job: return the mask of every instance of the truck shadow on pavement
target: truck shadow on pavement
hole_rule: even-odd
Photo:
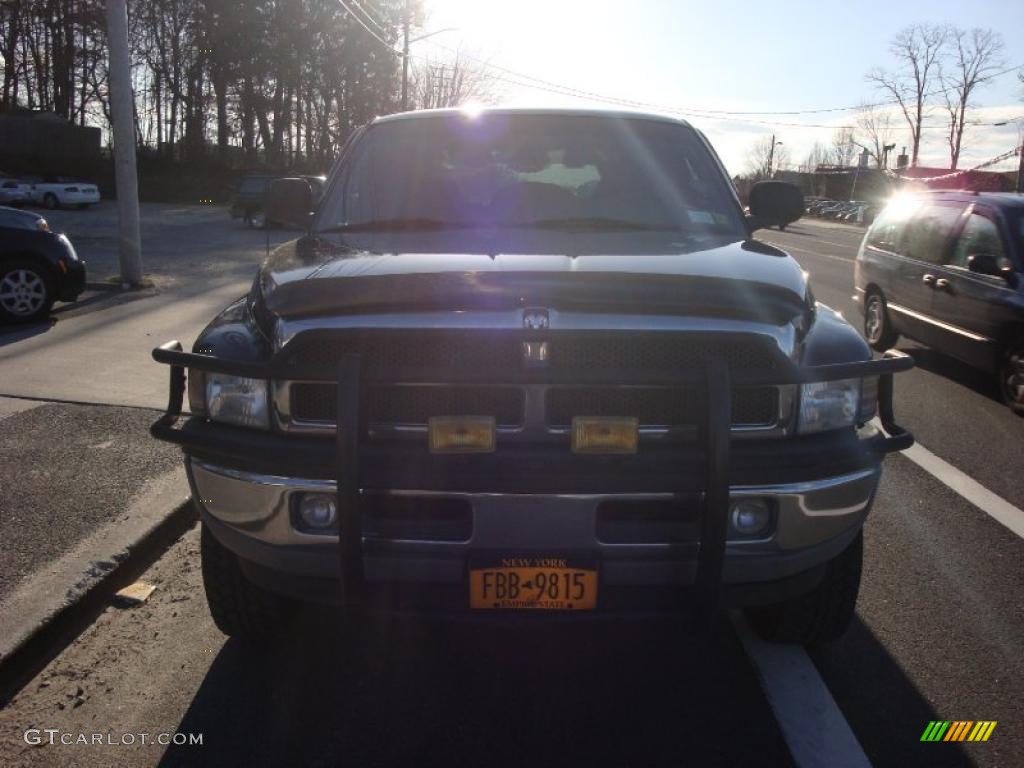
[[[858,614],[842,639],[831,645],[809,653],[874,768],[913,766],[927,766],[931,768],[960,768],[977,765],[959,743],[951,742],[937,744],[919,741],[927,726],[932,720],[952,720],[961,715],[957,713],[937,712],[906,674],[905,667],[893,657]]]
[[[47,332],[55,325],[56,320],[52,318],[48,318],[47,320],[35,323],[0,325],[0,347],[19,342]]]
[[[465,766],[792,765],[792,759],[738,639],[724,617],[710,637],[667,625],[558,625],[515,629],[392,620],[350,637],[331,612],[309,610],[288,630],[290,639],[262,651],[229,640],[222,648],[177,730],[203,734],[203,746],[170,746],[159,765],[426,765]],[[866,627],[858,620],[838,652],[828,652],[817,660],[840,685],[839,701],[875,766],[921,764],[959,766],[971,763],[958,744],[920,744],[920,733],[937,715]]]
[[[1002,403],[996,384],[995,375],[971,366],[943,353],[927,347],[908,347],[900,350],[913,357],[916,366],[927,372],[935,374],[972,390],[983,396]]]
[[[711,636],[689,634],[667,625],[550,625],[518,629],[393,620],[350,638],[330,612],[309,612],[293,627],[292,639],[265,651],[254,651],[230,640],[219,653],[177,731],[204,734],[202,747],[170,747],[159,765],[443,765],[447,766],[556,765],[789,765],[790,757],[732,628],[723,620]]]

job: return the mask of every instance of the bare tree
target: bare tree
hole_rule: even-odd
[[[844,167],[852,165],[857,153],[857,146],[854,133],[852,129],[848,127],[840,127],[833,132],[831,154],[832,161],[835,165]]]
[[[949,42],[950,52],[941,72],[946,110],[949,120],[947,139],[950,151],[950,169],[956,171],[960,155],[966,125],[965,118],[972,93],[1002,67],[1004,62],[1001,56],[1004,46],[1001,35],[993,30],[976,28],[969,31],[956,28],[949,30]]]
[[[820,142],[816,141],[800,165],[799,170],[808,173],[813,173],[819,166],[829,164],[831,160],[831,154],[829,148]]]
[[[790,154],[788,148],[783,142],[774,140],[774,136],[758,139],[747,153],[747,173],[755,180],[768,179],[772,177],[774,171],[790,163]]]
[[[917,25],[906,27],[893,38],[889,50],[898,62],[894,72],[877,67],[868,73],[867,80],[892,96],[899,106],[910,130],[912,150],[911,165],[917,166],[921,140],[922,124],[927,107],[926,101],[932,84],[939,77],[940,59],[948,37],[948,28],[941,25]]]
[[[455,51],[453,56],[446,60],[426,60],[413,71],[411,90],[414,104],[420,109],[455,107],[473,103],[486,104],[496,102],[498,94],[498,81],[490,75],[486,63],[467,56],[460,51]]]
[[[891,114],[874,106],[865,104],[857,110],[856,122],[861,135],[861,140],[856,142],[858,146],[867,151],[877,168],[883,168],[885,161],[885,146],[893,143],[893,131],[891,123]]]

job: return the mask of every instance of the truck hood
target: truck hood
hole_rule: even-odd
[[[345,250],[311,235],[278,247],[263,262],[254,290],[260,311],[283,319],[325,315],[542,307],[563,310],[717,316],[783,323],[810,309],[806,274],[785,252],[752,239],[699,250],[668,254],[638,255],[551,255],[428,253],[375,253]]]

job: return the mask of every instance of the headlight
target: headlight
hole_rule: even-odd
[[[801,385],[798,427],[798,433],[811,433],[851,426],[857,421],[861,379],[844,379],[834,381],[809,383]]]
[[[205,381],[205,409],[207,417],[214,420],[248,427],[269,428],[268,391],[267,380],[238,377],[208,372],[202,377]],[[190,404],[194,393],[190,392]]]

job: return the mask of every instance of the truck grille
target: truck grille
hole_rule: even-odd
[[[364,405],[369,423],[424,426],[431,416],[454,415],[493,415],[499,427],[517,427],[523,425],[524,395],[522,390],[510,387],[462,387],[397,385],[369,388]],[[546,394],[546,424],[551,427],[567,427],[575,416],[635,416],[642,426],[676,426],[697,424],[700,416],[697,394],[684,388],[589,388],[552,388]],[[333,384],[298,382],[291,386],[291,414],[298,421],[334,423],[336,419],[336,389]],[[771,426],[778,417],[778,390],[773,387],[749,387],[735,390],[732,394],[733,425]]]
[[[297,338],[289,346],[287,363],[332,371],[343,354],[358,353],[364,370],[375,376],[399,369],[429,369],[442,381],[445,371],[468,371],[498,374],[502,371],[522,371],[524,367],[522,337],[518,334],[477,332],[471,333],[429,333],[404,331],[342,338],[321,337]],[[549,365],[552,370],[563,372],[621,371],[626,379],[630,372],[647,370],[690,371],[713,359],[724,359],[732,371],[773,370],[776,366],[775,352],[761,340],[692,338],[677,334],[600,333],[588,336],[550,337]]]
[[[570,425],[574,416],[632,416],[638,418],[640,426],[676,426],[697,424],[700,418],[699,393],[687,388],[655,388],[651,387],[603,388],[552,388],[546,394],[546,418],[549,426],[562,427]],[[768,426],[774,424],[779,415],[778,390],[774,387],[746,387],[732,391],[732,424],[739,426]]]
[[[495,417],[497,425],[507,427],[518,427],[523,423],[524,399],[522,390],[509,387],[458,387],[423,385],[397,385],[393,386],[373,386],[367,391],[364,406],[369,422],[402,425],[425,425],[430,417],[446,415],[486,415]],[[333,384],[298,382],[291,386],[291,409],[293,418],[303,421],[320,422],[336,422],[336,388]]]
[[[364,372],[371,380],[363,392],[363,424],[386,426],[424,426],[433,415],[493,415],[499,427],[518,428],[526,425],[526,385],[501,382],[525,371],[523,336],[518,333],[400,331],[339,335],[298,336],[288,347],[286,362],[310,370],[332,372],[342,354],[357,353]],[[574,416],[635,416],[643,427],[699,426],[702,414],[698,387],[629,386],[630,377],[641,382],[645,371],[691,373],[711,360],[725,360],[733,372],[777,369],[777,349],[758,338],[722,337],[718,339],[684,334],[595,333],[548,337],[546,366],[566,384],[546,385],[541,371],[534,391],[541,395],[543,422],[531,426],[561,429],[569,426]],[[292,421],[329,426],[336,421],[336,387],[332,382],[291,382],[288,408]],[[733,426],[773,428],[780,416],[780,390],[772,386],[736,387],[732,394]],[[621,386],[571,386],[573,372],[622,374]],[[492,379],[496,384],[446,384],[446,374],[459,372]]]

